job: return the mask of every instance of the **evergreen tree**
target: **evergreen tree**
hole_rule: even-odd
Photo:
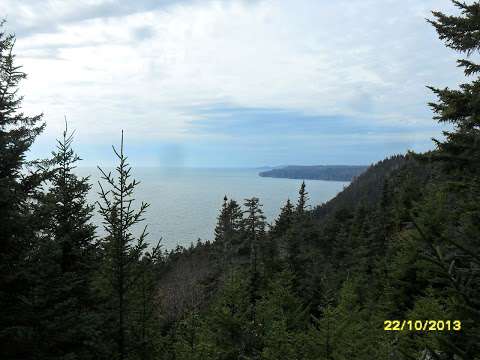
[[[363,318],[363,312],[359,304],[355,281],[350,280],[346,280],[342,286],[339,295],[338,306],[329,305],[324,309],[322,318],[315,320],[318,330],[317,334],[318,338],[317,343],[319,346],[319,355],[322,354],[322,358],[340,360],[353,359],[375,359],[383,357],[376,357],[368,345],[368,338],[365,333],[370,330]],[[379,347],[379,343],[369,345]]]
[[[215,240],[220,249],[223,266],[224,268],[230,265],[232,261],[232,257],[237,249],[236,249],[242,227],[242,212],[240,207],[235,200],[228,201],[227,195],[225,195],[221,210],[217,220],[217,224],[214,231],[215,236]]]
[[[434,20],[428,20],[435,28],[441,40],[444,40],[447,46],[467,56],[467,58],[458,60],[458,66],[462,68],[466,76],[475,76],[475,80],[470,83],[461,84],[457,90],[431,88],[438,98],[439,102],[430,104],[439,122],[452,124],[454,128],[454,132],[444,131],[446,141],[434,140],[439,150],[432,155],[434,159],[447,160],[446,165],[451,169],[467,170],[478,174],[480,159],[480,121],[478,96],[480,96],[480,80],[478,76],[480,66],[471,60],[470,56],[480,50],[480,39],[478,35],[480,28],[480,1],[475,1],[471,4],[454,0],[453,4],[462,11],[460,16],[449,16],[437,11],[433,12]]]
[[[220,211],[220,213],[217,219],[217,224],[214,230],[215,240],[215,241],[220,242],[225,242],[226,235],[229,229],[230,220],[229,218],[228,203],[228,199],[226,195],[225,194],[223,201],[222,207]]]
[[[51,186],[44,199],[47,209],[50,210],[47,228],[60,247],[60,265],[63,273],[75,272],[79,275],[84,274],[85,278],[81,281],[83,286],[88,284],[88,278],[95,266],[96,247],[95,240],[95,226],[89,222],[93,215],[94,206],[88,204],[86,199],[91,186],[88,182],[89,178],[80,178],[72,172],[76,167],[76,163],[82,159],[72,150],[73,133],[69,134],[66,126],[62,139],[57,141],[57,151],[52,152],[54,168],[49,179]]]
[[[190,359],[208,360],[227,359],[242,359],[255,358],[259,352],[258,338],[251,320],[251,311],[249,298],[250,286],[247,274],[241,271],[234,271],[224,284],[213,301],[205,315],[200,317],[196,314],[192,314],[179,324],[177,331],[177,337],[175,346],[177,359],[185,360]]]
[[[131,333],[135,347],[135,354],[137,358],[143,360],[156,359],[159,353],[160,327],[160,302],[158,296],[158,284],[160,280],[160,273],[165,261],[161,251],[161,244],[159,241],[156,245],[144,253],[136,267],[136,281],[133,285],[134,289],[134,295],[132,298],[132,306],[134,310],[132,314],[131,321],[133,329]]]
[[[288,198],[286,204],[282,207],[279,215],[274,224],[271,226],[262,243],[261,250],[263,257],[263,261],[265,268],[265,274],[267,277],[271,276],[276,272],[281,270],[286,254],[287,248],[286,241],[287,239],[286,234],[287,232],[293,224],[295,219],[295,207]]]
[[[260,251],[261,245],[265,232],[265,217],[258,198],[254,197],[250,199],[246,199],[244,204],[246,208],[245,212],[244,225],[245,234],[250,247],[250,294],[251,314],[251,318],[254,324],[256,321],[256,304],[258,296],[259,284],[259,269],[261,257]]]
[[[62,140],[57,141],[57,150],[53,152],[53,167],[50,171],[50,186],[49,191],[38,196],[39,201],[37,213],[44,225],[43,236],[37,258],[37,266],[41,268],[34,287],[37,294],[35,305],[38,333],[36,352],[40,358],[69,358],[88,359],[99,358],[102,346],[98,343],[100,332],[100,319],[97,307],[97,297],[92,288],[92,283],[98,260],[98,252],[95,240],[95,228],[90,222],[94,207],[87,204],[86,196],[91,187],[87,178],[78,178],[73,172],[80,158],[72,150],[73,134],[69,134],[66,126]]]
[[[466,183],[466,190],[452,192],[452,187],[447,184],[432,186],[431,192],[420,206],[418,210],[418,214],[414,221],[416,231],[413,235],[414,239],[421,240],[426,246],[424,257],[429,263],[423,265],[421,270],[434,279],[429,303],[436,299],[440,301],[444,313],[449,315],[450,319],[462,320],[462,334],[453,332],[442,334],[436,338],[436,342],[429,351],[437,351],[459,359],[477,359],[480,352],[480,348],[478,340],[480,336],[480,274],[478,270],[480,266],[480,242],[478,236],[480,232],[479,218],[480,210],[480,188],[477,181],[475,184]]]
[[[303,181],[299,190],[299,196],[297,204],[296,209],[298,215],[302,215],[306,212],[307,205],[306,205],[309,199],[308,196],[308,192],[306,192],[306,188],[305,181]]]
[[[147,304],[137,299],[145,294],[141,289],[143,281],[142,275],[146,269],[142,263],[147,245],[145,241],[147,234],[145,226],[139,236],[133,234],[134,227],[142,221],[146,210],[149,204],[142,202],[137,210],[133,208],[133,193],[139,183],[135,180],[131,180],[131,169],[124,154],[123,135],[123,130],[119,152],[113,147],[114,152],[119,162],[115,170],[117,177],[100,169],[103,179],[110,188],[106,190],[100,182],[100,194],[99,211],[103,218],[104,229],[107,235],[103,240],[104,266],[100,279],[102,291],[109,304],[106,315],[110,323],[108,336],[113,336],[115,346],[114,357],[121,359],[132,358],[136,352],[143,354],[141,358],[146,358],[145,352],[145,339],[134,331],[138,329],[144,331],[136,315],[142,312]],[[149,297],[144,301],[151,302],[153,298]],[[137,343],[136,339],[140,339],[141,343]],[[148,294],[153,295],[149,290]]]
[[[281,209],[281,211],[270,231],[271,234],[275,236],[281,236],[285,234],[288,229],[292,226],[294,220],[295,208],[291,202],[288,198],[286,203]]]
[[[43,130],[42,115],[28,116],[20,111],[23,97],[18,94],[20,82],[27,76],[16,63],[13,51],[16,37],[5,32],[1,21],[0,26],[0,275],[0,347],[3,353],[2,358],[6,359],[22,357],[26,358],[31,346],[30,337],[33,327],[31,320],[31,312],[27,310],[30,304],[26,300],[30,295],[30,254],[36,246],[35,238],[37,221],[32,217],[31,199],[33,195],[39,191],[39,186],[44,174],[27,168],[26,154],[36,138]]]
[[[432,266],[424,265],[436,280],[431,295],[444,300],[444,311],[465,324],[462,334],[449,333],[438,337],[437,342],[428,349],[431,354],[441,354],[447,358],[476,359],[480,351],[478,340],[480,336],[479,318],[480,276],[478,271],[480,264],[478,233],[480,232],[478,214],[480,210],[478,203],[479,196],[480,134],[479,98],[480,94],[480,66],[471,60],[471,55],[480,51],[480,1],[475,1],[470,4],[458,1],[452,3],[460,10],[460,14],[453,16],[434,11],[434,19],[429,21],[435,28],[441,40],[445,40],[446,46],[467,56],[457,61],[459,67],[463,68],[465,76],[473,76],[475,80],[460,85],[457,90],[431,88],[438,98],[438,102],[430,104],[439,122],[453,124],[453,131],[444,132],[446,141],[435,140],[438,149],[428,157],[440,161],[447,171],[447,181],[429,185],[426,199],[415,212],[414,224],[416,237],[422,240],[426,246],[425,253]]]
[[[293,275],[290,271],[286,270],[273,275],[264,290],[259,305],[259,321],[262,325],[262,335],[263,339],[262,359],[317,359],[318,353],[314,355],[312,344],[306,335],[309,327],[308,320],[308,309],[301,300],[295,293],[293,287]]]
[[[295,276],[294,286],[297,291],[300,291],[300,282],[303,282],[306,278],[307,260],[304,255],[304,249],[306,244],[311,237],[311,220],[307,215],[307,210],[308,194],[305,183],[303,180],[299,190],[299,195],[295,211],[295,216],[293,219],[293,225],[290,229],[286,231],[286,257],[291,270]],[[287,207],[286,211],[290,211]]]
[[[188,315],[186,318],[178,322],[175,331],[175,358],[179,360],[195,360],[212,359],[216,357],[211,353],[214,351],[208,351],[208,348],[217,350],[215,345],[211,346],[205,345],[213,340],[209,333],[205,334],[209,329],[201,329],[200,317],[198,314],[194,313]]]

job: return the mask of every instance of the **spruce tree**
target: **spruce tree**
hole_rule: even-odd
[[[137,299],[145,294],[141,289],[143,280],[143,274],[147,270],[142,262],[147,246],[146,240],[147,234],[145,226],[138,236],[134,236],[134,227],[144,220],[144,215],[149,204],[142,202],[138,209],[134,209],[134,191],[139,183],[135,179],[131,180],[131,168],[124,153],[123,136],[122,132],[120,150],[113,149],[119,163],[115,169],[116,177],[111,172],[107,172],[99,167],[103,180],[109,188],[108,189],[100,182],[100,194],[99,211],[103,219],[103,223],[106,236],[102,242],[104,257],[103,271],[100,278],[101,286],[104,296],[109,305],[106,310],[107,319],[110,323],[109,331],[114,340],[114,357],[124,360],[140,353],[142,358],[146,358],[148,354],[144,354],[146,339],[136,333],[136,329],[144,330],[138,319],[137,314],[142,313],[144,307],[154,300],[152,291],[148,291],[149,296],[143,301]],[[141,339],[141,344],[134,340]]]
[[[337,306],[327,305],[323,310],[322,318],[318,319],[314,318],[314,322],[317,327],[317,344],[320,345],[318,354],[320,358],[329,359],[383,359],[386,354],[381,354],[384,356],[377,356],[376,349],[381,345],[377,343],[368,343],[370,339],[368,334],[371,330],[363,318],[363,311],[359,304],[358,291],[355,280],[346,280],[342,285],[339,295]]]
[[[242,226],[242,215],[241,208],[235,200],[229,200],[225,194],[221,210],[217,220],[217,224],[214,231],[215,236],[215,240],[221,254],[220,255],[224,268],[231,264],[233,254],[235,250]]]
[[[181,322],[176,330],[175,359],[196,359],[200,360],[207,359],[251,359],[258,355],[258,339],[255,334],[251,320],[251,311],[249,297],[250,284],[247,274],[242,271],[235,271],[226,280],[206,312],[200,316],[196,314],[191,315]]]
[[[73,137],[74,133],[69,133],[66,125],[62,139],[57,141],[57,150],[52,153],[54,168],[50,177],[51,186],[44,199],[51,208],[48,229],[60,247],[61,252],[60,265],[63,273],[73,272],[86,277],[80,281],[86,286],[88,277],[95,266],[96,249],[95,236],[95,227],[90,221],[93,215],[94,206],[87,203],[87,195],[91,188],[88,177],[79,177],[73,172],[76,167],[76,163],[82,159],[72,150]]]
[[[446,332],[436,337],[436,344],[430,348],[430,352],[439,351],[459,359],[478,359],[480,348],[478,340],[480,336],[480,272],[480,242],[478,236],[480,232],[480,223],[479,219],[480,209],[480,188],[478,183],[469,185],[464,191],[453,193],[451,187],[444,184],[432,186],[428,195],[418,210],[418,214],[413,221],[416,231],[413,235],[415,240],[426,245],[422,255],[430,263],[423,264],[422,271],[431,275],[435,279],[430,285],[434,290],[430,300],[440,299],[443,306],[442,311],[450,319],[460,320],[462,324],[462,332]]]
[[[226,234],[228,232],[229,222],[228,203],[228,199],[226,195],[225,195],[223,200],[222,209],[221,207],[220,213],[217,219],[217,224],[214,230],[215,240],[216,241],[220,243],[221,241],[221,243],[225,242]]]
[[[136,267],[135,276],[133,303],[134,310],[131,320],[133,331],[131,332],[135,346],[135,356],[139,359],[143,360],[156,359],[158,355],[158,351],[160,328],[160,302],[158,298],[158,283],[160,280],[161,269],[165,261],[161,249],[160,241],[155,245],[144,253]]]
[[[295,208],[291,202],[288,198],[286,203],[281,209],[281,211],[270,231],[271,234],[275,236],[281,236],[285,234],[288,229],[292,226],[294,220]]]
[[[317,358],[318,354],[313,354],[311,341],[305,336],[308,328],[308,307],[304,306],[301,300],[295,293],[293,287],[293,274],[286,269],[274,275],[263,289],[262,297],[259,303],[259,321],[262,325],[263,346],[261,358],[270,360],[279,359],[308,359]]]
[[[303,215],[307,209],[307,205],[306,205],[309,199],[308,196],[308,192],[306,192],[306,186],[304,181],[303,181],[299,190],[299,196],[297,204],[296,209],[298,215]]]
[[[27,169],[26,154],[36,138],[43,130],[42,115],[28,116],[21,111],[23,97],[18,94],[20,82],[27,76],[16,63],[13,51],[15,43],[14,35],[5,33],[3,20],[0,24],[0,305],[0,346],[4,359],[25,357],[31,347],[29,337],[32,330],[30,312],[25,310],[28,306],[25,301],[29,295],[30,276],[29,271],[31,263],[29,254],[35,245],[36,223],[32,215],[31,198],[38,190],[44,173]]]
[[[438,98],[438,102],[430,104],[435,114],[435,119],[442,123],[451,124],[453,131],[444,131],[445,141],[434,140],[438,148],[428,157],[434,160],[440,161],[447,174],[442,174],[447,181],[429,186],[426,199],[417,211],[413,220],[417,237],[426,245],[425,256],[432,264],[432,268],[426,267],[435,275],[437,285],[433,287],[435,294],[446,302],[445,310],[453,318],[462,320],[463,324],[462,334],[448,333],[438,337],[438,342],[434,348],[428,348],[431,354],[439,352],[451,358],[468,359],[478,358],[479,351],[478,340],[480,336],[480,306],[479,297],[480,279],[479,270],[480,262],[478,234],[480,232],[478,214],[480,210],[478,203],[479,199],[480,129],[479,103],[480,91],[480,67],[471,57],[480,50],[480,1],[475,1],[470,4],[458,1],[452,2],[460,11],[460,15],[447,15],[437,11],[433,12],[434,19],[429,21],[435,28],[440,38],[450,48],[466,56],[456,62],[458,66],[463,69],[465,76],[474,78],[471,82],[460,84],[458,89],[441,89],[431,88]]]
[[[295,227],[286,233],[286,250],[287,260],[293,273],[296,275],[295,286],[299,290],[299,282],[304,280],[306,273],[305,274],[306,262],[303,256],[303,248],[306,241],[307,235],[310,225],[308,221],[307,212],[308,193],[306,190],[306,185],[303,180],[298,193],[299,194],[295,211],[295,216],[294,221]]]
[[[245,235],[250,246],[250,293],[251,315],[252,322],[256,324],[256,304],[258,296],[260,276],[259,268],[261,259],[260,248],[261,250],[261,243],[265,234],[265,217],[258,198],[254,197],[250,199],[245,199],[244,205],[246,209],[244,212],[245,215],[244,222]]]
[[[43,236],[37,256],[37,266],[41,269],[34,286],[37,296],[35,306],[38,322],[37,356],[44,358],[74,357],[80,359],[91,359],[100,357],[101,346],[98,342],[101,324],[97,305],[97,297],[93,289],[92,283],[98,262],[98,251],[95,239],[95,227],[90,222],[94,208],[88,204],[86,198],[91,186],[88,182],[88,178],[80,178],[72,172],[80,159],[72,149],[73,133],[69,134],[66,126],[62,139],[57,141],[57,150],[53,152],[53,156],[49,179],[51,185],[48,191],[39,195],[37,215],[43,223]]]
[[[469,83],[460,84],[459,89],[451,89],[447,88],[441,89],[430,87],[438,98],[439,102],[430,104],[436,115],[435,119],[442,123],[447,123],[453,125],[454,131],[444,131],[446,141],[434,140],[437,146],[437,152],[433,153],[433,159],[444,160],[448,168],[466,170],[478,174],[480,162],[480,105],[478,101],[480,94],[480,80],[478,76],[480,72],[480,65],[471,60],[471,56],[480,50],[480,38],[478,34],[480,30],[480,1],[475,1],[471,4],[458,1],[451,1],[462,13],[458,16],[449,16],[437,11],[433,11],[434,19],[429,21],[435,28],[441,40],[444,40],[447,47],[467,56],[457,61],[458,67],[462,68],[466,76],[473,76],[474,80]]]

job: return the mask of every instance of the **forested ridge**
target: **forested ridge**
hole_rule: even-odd
[[[87,204],[86,196],[91,187],[89,179],[76,176],[74,170],[81,158],[75,153],[73,133],[66,127],[49,159],[26,161],[27,151],[44,128],[43,115],[28,116],[21,111],[22,99],[17,90],[25,75],[15,61],[13,36],[0,29],[0,359],[13,359],[379,359],[480,359],[480,101],[479,67],[470,57],[480,49],[480,2],[471,5],[453,1],[462,13],[456,17],[434,12],[431,23],[447,46],[466,56],[457,62],[469,81],[454,90],[431,88],[439,99],[430,105],[437,121],[451,125],[442,140],[434,140],[435,150],[424,154],[395,155],[372,166],[331,201],[312,208],[304,182],[296,199],[287,200],[274,224],[267,224],[259,198],[239,199],[223,198],[213,240],[167,251],[148,237],[148,227],[136,233],[149,204],[133,202],[136,182],[123,147],[123,137],[113,153],[118,165],[112,173],[99,169],[102,175],[98,204]],[[461,320],[461,330],[425,331],[384,331],[384,320]],[[101,237],[91,221],[94,211],[99,211],[103,220]]]
[[[289,166],[272,169],[260,172],[258,176],[265,177],[297,179],[303,179],[337,181],[351,181],[367,169],[367,166],[361,166],[357,165],[353,166],[345,165],[328,165],[306,166],[291,165]]]

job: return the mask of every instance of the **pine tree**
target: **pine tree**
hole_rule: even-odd
[[[466,76],[477,76],[471,83],[461,84],[458,90],[430,88],[437,96],[440,102],[429,104],[436,114],[435,119],[442,123],[448,123],[454,126],[454,132],[444,131],[446,141],[434,140],[437,145],[438,151],[431,156],[435,159],[446,160],[447,168],[465,170],[478,174],[480,159],[480,121],[478,97],[480,96],[480,80],[478,76],[480,66],[471,60],[469,56],[480,50],[480,39],[478,35],[480,28],[480,2],[476,1],[470,4],[458,1],[451,1],[461,12],[461,16],[449,16],[437,11],[433,12],[434,20],[428,20],[435,28],[441,40],[445,40],[446,46],[466,55],[467,59],[458,59],[457,64],[463,69]]]
[[[26,154],[36,138],[43,130],[42,115],[28,116],[20,111],[23,99],[18,93],[20,82],[27,76],[16,63],[14,53],[15,37],[3,30],[4,21],[0,25],[0,275],[0,344],[3,359],[26,357],[31,346],[29,339],[32,328],[30,312],[25,310],[29,305],[24,302],[29,296],[29,285],[30,253],[35,246],[36,222],[32,216],[31,197],[39,190],[39,186],[44,174],[27,168]]]
[[[110,330],[115,342],[115,356],[122,360],[128,358],[136,352],[142,352],[146,349],[142,345],[146,340],[134,333],[135,329],[141,328],[135,315],[142,312],[145,304],[138,300],[138,296],[143,296],[143,291],[139,294],[137,289],[142,288],[142,276],[144,269],[142,262],[147,246],[145,241],[147,234],[145,226],[139,236],[135,236],[133,232],[135,226],[141,222],[148,206],[147,203],[142,202],[137,210],[133,208],[134,203],[133,193],[139,182],[131,179],[131,169],[124,154],[123,135],[123,130],[119,152],[113,147],[114,152],[119,162],[115,170],[117,177],[99,168],[103,179],[110,188],[108,191],[100,182],[100,194],[99,211],[103,218],[104,229],[107,235],[103,240],[103,249],[105,258],[102,279],[107,280],[102,285],[102,290],[106,299],[110,301],[110,306],[107,310],[107,316],[111,322]],[[133,340],[140,338],[143,343],[139,344]],[[144,301],[153,301],[150,297]]]

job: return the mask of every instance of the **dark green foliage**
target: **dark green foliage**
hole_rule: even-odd
[[[255,328],[251,320],[249,296],[249,281],[245,273],[234,273],[229,278],[205,315],[201,317],[194,314],[188,317],[181,325],[180,332],[176,345],[177,359],[235,359],[252,356],[258,352],[258,344],[256,344]]]
[[[62,139],[58,141],[57,151],[53,153],[52,161],[54,165],[49,178],[51,185],[49,191],[43,199],[47,209],[51,211],[47,219],[48,223],[46,227],[51,235],[59,245],[61,250],[61,258],[60,263],[62,272],[88,273],[92,272],[95,261],[96,245],[94,244],[95,228],[90,222],[94,208],[86,203],[86,197],[91,187],[87,178],[79,178],[72,172],[76,168],[76,164],[80,159],[72,149],[73,133],[69,134],[66,127]]]
[[[313,214],[316,218],[321,219],[326,216],[333,216],[339,211],[343,211],[359,203],[367,205],[375,204],[384,196],[383,191],[385,183],[385,179],[389,178],[394,171],[403,167],[408,160],[408,156],[396,155],[379,162],[373,165],[364,173],[360,175],[347,187],[332,200],[313,209]]]
[[[443,352],[455,354],[459,359],[466,359],[475,358],[480,352],[478,340],[480,336],[480,314],[478,310],[480,306],[480,274],[478,270],[480,265],[480,256],[479,252],[480,244],[478,234],[480,234],[480,198],[478,178],[462,184],[462,189],[455,189],[456,184],[438,185],[432,188],[421,208],[415,220],[416,237],[426,244],[425,258],[428,262],[428,267],[434,280],[431,292],[442,304],[441,309],[453,318],[462,320],[464,330],[461,335],[455,334],[447,334],[438,338],[438,346]]]
[[[259,305],[259,321],[261,324],[261,335],[263,338],[263,346],[261,356],[262,359],[312,359],[316,358],[312,349],[312,343],[307,336],[310,329],[308,322],[308,309],[303,303],[300,297],[297,296],[293,288],[294,280],[293,274],[290,271],[286,270],[275,274],[265,287]]]
[[[103,255],[103,262],[99,282],[99,288],[106,303],[105,313],[107,324],[107,337],[114,340],[113,357],[121,359],[140,358],[149,358],[153,344],[149,344],[146,335],[149,330],[148,325],[156,314],[151,307],[153,299],[155,286],[153,274],[147,274],[146,271],[155,271],[152,267],[158,260],[158,248],[154,249],[152,255],[145,254],[147,247],[145,240],[147,234],[145,226],[138,237],[133,234],[134,226],[141,222],[148,205],[142,202],[138,210],[133,207],[133,194],[136,187],[139,183],[135,180],[131,180],[131,169],[124,154],[123,133],[119,152],[113,148],[119,163],[115,170],[117,177],[100,169],[103,179],[109,187],[108,191],[100,183],[100,196],[103,203],[99,203],[100,213],[103,218],[104,229],[107,235],[102,241]]]
[[[106,203],[102,210],[108,222],[111,236],[103,242],[103,252],[98,248],[95,236],[95,228],[90,222],[93,206],[87,204],[86,197],[90,187],[87,178],[79,178],[73,173],[79,158],[71,148],[73,137],[66,129],[50,161],[26,162],[26,154],[36,137],[44,128],[41,115],[30,117],[21,112],[22,98],[18,93],[20,83],[26,76],[16,64],[13,52],[15,37],[0,30],[0,359],[109,359],[118,354],[114,346],[119,334],[129,332],[124,354],[130,358],[149,359],[156,353],[158,334],[158,307],[155,301],[159,269],[164,261],[157,247],[146,253],[143,239],[130,248],[131,236],[128,229],[140,220],[144,205],[139,213],[132,213],[129,197],[136,186],[128,183],[128,170],[122,155],[120,183],[114,184],[112,193],[102,192]],[[118,303],[110,285],[119,283],[108,276],[116,271],[120,262],[124,267],[125,303],[114,310],[125,309],[124,326],[117,327],[110,305]],[[111,253],[121,249],[126,251],[115,253],[116,257]],[[127,261],[115,262],[120,258]]]
[[[438,121],[453,125],[444,142],[436,140],[437,149],[424,155],[395,156],[375,164],[356,178],[343,192],[327,203],[310,211],[305,183],[301,185],[296,206],[288,201],[269,230],[258,198],[245,199],[243,212],[237,202],[224,198],[215,231],[215,240],[161,253],[159,246],[147,250],[145,227],[134,235],[148,205],[143,203],[134,211],[133,193],[138,183],[130,178],[131,169],[123,152],[123,136],[115,175],[101,170],[109,189],[102,188],[100,209],[106,234],[98,249],[94,241],[94,228],[89,223],[93,208],[85,203],[88,181],[72,174],[78,158],[71,149],[72,138],[66,132],[55,153],[52,167],[42,168],[36,173],[26,173],[24,154],[42,128],[36,124],[41,117],[27,118],[16,111],[22,99],[15,95],[16,85],[25,75],[12,65],[13,37],[1,34],[0,131],[0,301],[0,350],[2,359],[92,359],[285,359],[338,360],[405,359],[480,360],[480,203],[478,98],[480,80],[460,86],[459,90],[434,90],[440,101],[432,106]],[[455,1],[462,14],[453,17],[436,12],[431,22],[448,46],[468,56],[458,62],[468,76],[476,76],[480,68],[469,57],[480,49],[480,2],[469,5]],[[384,320],[462,320],[462,331],[384,332]],[[51,180],[41,193],[39,183],[44,179]]]
[[[309,199],[308,196],[308,192],[306,192],[306,186],[304,181],[303,181],[299,190],[299,196],[296,208],[297,215],[301,215],[307,210],[306,205]]]
[[[43,227],[42,235],[39,241],[38,253],[34,254],[36,261],[32,287],[36,295],[33,307],[37,337],[34,341],[35,345],[35,356],[42,358],[68,358],[91,359],[98,358],[101,354],[103,346],[99,341],[101,321],[97,304],[98,295],[93,291],[92,284],[93,278],[98,266],[98,252],[95,240],[95,228],[90,222],[94,207],[87,204],[86,197],[90,187],[87,178],[78,178],[73,172],[79,159],[72,149],[73,134],[69,134],[65,128],[62,139],[58,141],[57,150],[53,153],[52,166],[49,177],[50,185],[48,192],[39,194],[36,214]]]
[[[478,19],[480,15],[479,1],[474,1],[471,5],[457,0],[452,0],[452,2],[461,12],[461,16],[450,16],[437,11],[432,12],[436,20],[428,20],[435,28],[437,31],[441,40],[444,40],[447,46],[457,51],[464,53],[471,54],[472,52],[480,50],[480,37],[478,33]]]
[[[361,353],[366,351],[366,338],[358,336],[362,330],[367,332],[366,325],[362,318],[362,312],[358,298],[358,293],[354,282],[346,281],[343,285],[340,291],[339,302],[337,306],[328,305],[323,309],[321,318],[314,318],[317,331],[313,334],[317,337],[316,339],[318,355],[325,359],[338,359],[361,358]]]
[[[28,116],[21,112],[22,98],[18,93],[20,82],[27,76],[16,63],[13,51],[16,37],[5,32],[3,20],[0,25],[0,305],[0,347],[3,353],[2,358],[7,359],[27,355],[31,349],[30,340],[33,330],[31,319],[31,304],[27,299],[30,294],[30,253],[36,248],[35,239],[36,226],[30,205],[34,194],[38,191],[44,173],[27,169],[26,154],[35,139],[43,131],[42,115]]]
[[[278,217],[275,221],[275,224],[271,227],[270,232],[273,236],[279,237],[285,234],[287,230],[291,227],[295,218],[295,207],[288,198],[286,204],[282,208],[280,213]]]
[[[301,284],[304,281],[307,268],[310,264],[309,260],[306,256],[307,247],[312,239],[312,227],[311,216],[307,211],[308,193],[306,190],[305,182],[302,182],[299,191],[299,195],[296,208],[291,221],[291,225],[287,232],[285,231],[284,241],[286,253],[285,256],[289,267],[296,277],[294,282],[296,290],[300,292],[304,290]]]
[[[470,83],[460,85],[458,90],[431,88],[440,102],[429,104],[436,114],[435,118],[440,122],[453,124],[454,130],[444,132],[447,141],[435,141],[439,150],[431,155],[434,159],[445,160],[444,164],[450,169],[456,169],[478,173],[480,161],[480,104],[479,100],[480,90],[480,80],[477,78]],[[454,1],[453,2],[461,11],[461,16],[449,16],[439,12],[433,12],[434,20],[428,20],[438,32],[440,39],[444,40],[447,46],[462,53],[466,53],[467,59],[458,59],[458,66],[463,68],[466,76],[476,76],[480,70],[480,66],[467,58],[480,49],[480,38],[478,34],[480,30],[480,4],[477,0],[471,4]]]
[[[217,224],[214,231],[216,244],[219,248],[219,254],[221,259],[222,267],[225,268],[231,265],[232,261],[232,256],[239,251],[238,250],[241,245],[241,234],[243,226],[243,220],[241,208],[235,200],[228,201],[227,197],[225,196],[221,211],[218,217]]]
[[[251,319],[254,324],[256,323],[256,305],[258,298],[258,294],[260,283],[260,277],[262,254],[261,250],[265,236],[265,220],[259,199],[254,197],[250,199],[245,199],[244,205],[246,208],[245,213],[244,224],[245,238],[249,245],[250,267],[250,295],[249,293],[251,312]]]

